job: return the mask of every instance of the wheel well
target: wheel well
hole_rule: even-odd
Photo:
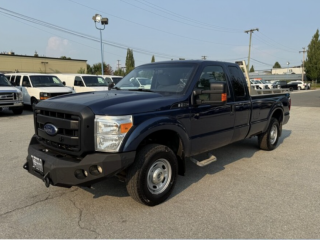
[[[184,147],[182,143],[182,141],[178,134],[174,131],[170,130],[162,130],[153,133],[147,136],[141,143],[138,148],[138,150],[144,146],[148,144],[155,143],[167,146],[174,152],[177,158],[178,162],[178,174],[180,175],[184,175],[185,170],[184,151]]]
[[[276,118],[278,121],[280,125],[283,120],[283,114],[282,110],[279,109],[277,110],[273,113],[272,117]]]

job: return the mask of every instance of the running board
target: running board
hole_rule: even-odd
[[[208,154],[208,158],[203,160],[199,161],[194,158],[190,157],[190,160],[196,164],[197,165],[201,167],[207,166],[209,164],[213,162],[217,161],[217,158],[213,155],[209,153]]]

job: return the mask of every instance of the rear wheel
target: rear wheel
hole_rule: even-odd
[[[268,129],[267,130],[267,131],[259,135],[258,138],[259,147],[264,150],[268,150],[269,151],[275,149],[277,145],[280,134],[280,128],[278,120],[274,118],[271,119]]]
[[[126,180],[126,187],[128,192],[133,199],[143,204],[153,206],[164,202],[170,195],[174,187],[176,181],[178,169],[177,159],[176,156],[170,148],[166,146],[157,144],[150,144],[141,149],[137,154],[135,161],[132,166],[128,169]]]

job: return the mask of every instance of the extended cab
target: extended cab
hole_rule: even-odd
[[[4,75],[0,73],[0,110],[1,112],[3,108],[9,108],[9,110],[12,110],[14,114],[21,114],[23,111],[23,102],[22,95],[21,91],[12,86],[8,80]]]
[[[257,137],[260,148],[266,150],[273,150],[277,146],[282,130],[282,126],[288,122],[291,102],[289,93],[251,96],[243,73],[237,64],[222,62],[200,61],[173,61],[152,63],[140,66],[134,69],[109,91],[91,92],[58,97],[41,102],[35,107],[34,122],[35,133],[29,144],[27,160],[24,167],[28,172],[44,181],[46,186],[50,185],[67,187],[76,186],[88,186],[107,177],[115,176],[126,182],[127,191],[136,201],[150,206],[158,204],[166,200],[172,191],[177,179],[178,174],[185,175],[185,161],[190,159],[199,166],[204,166],[216,160],[210,151],[246,138]],[[150,79],[151,85],[148,89],[134,86],[132,80],[140,77]],[[196,156],[203,153],[208,153],[208,158],[201,161]]]

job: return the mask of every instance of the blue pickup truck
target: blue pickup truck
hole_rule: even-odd
[[[164,202],[173,190],[178,175],[185,175],[185,161],[192,160],[199,166],[204,166],[216,160],[210,152],[215,149],[246,138],[257,137],[259,147],[264,150],[273,150],[277,146],[282,130],[282,126],[288,122],[291,103],[290,93],[285,93],[251,96],[243,73],[237,64],[224,62],[192,60],[194,61],[171,61],[146,64],[137,67],[114,86],[110,86],[110,91],[90,92],[54,97],[36,104],[34,114],[34,127],[35,133],[29,144],[27,160],[23,168],[33,175],[43,180],[47,188],[51,185],[64,187],[79,186],[89,186],[108,177],[116,176],[126,183],[127,191],[136,201],[151,206]],[[195,156],[204,155],[208,152],[208,158],[201,161]],[[143,79],[150,79],[144,85],[136,80]]]

